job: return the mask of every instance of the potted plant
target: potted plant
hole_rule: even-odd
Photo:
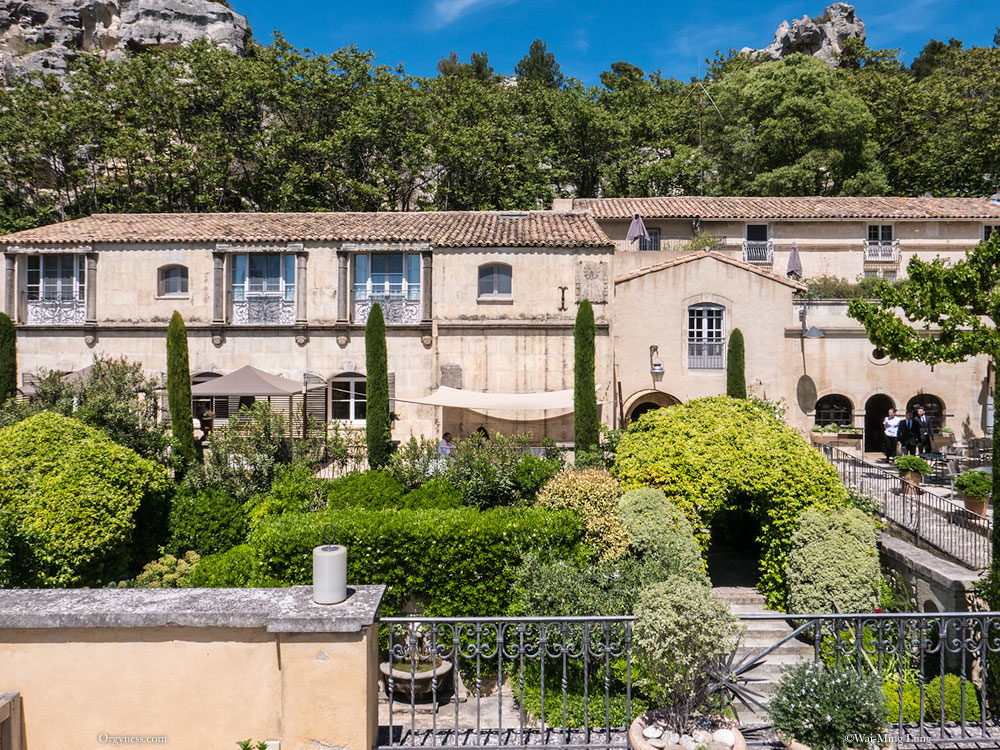
[[[658,746],[677,744],[694,746],[717,742],[738,750],[745,750],[746,743],[735,722],[723,716],[733,697],[743,697],[732,690],[734,681],[720,674],[720,666],[725,666],[727,654],[735,650],[741,627],[727,606],[702,583],[678,576],[671,576],[666,580],[650,586],[640,594],[636,607],[633,641],[636,664],[636,686],[661,707],[650,711],[635,719],[629,729],[629,740],[632,750],[653,750]]]
[[[850,748],[865,748],[883,743],[886,713],[881,685],[876,675],[845,666],[829,666],[822,663],[807,662],[791,669],[783,675],[769,704],[769,714],[778,736],[789,750],[846,750]]]
[[[980,516],[985,516],[987,506],[992,490],[992,476],[984,471],[974,469],[962,472],[955,479],[955,488],[962,494],[964,503],[966,509]]]
[[[913,455],[901,455],[894,458],[894,464],[899,472],[902,479],[914,485],[920,485],[922,476],[932,473],[933,469],[929,463],[921,457]]]
[[[834,423],[826,426],[814,425],[811,430],[811,436],[813,444],[826,444],[835,442],[838,436],[839,426]]]
[[[213,429],[215,413],[210,409],[203,412],[200,417],[200,421],[203,432],[208,433]]]

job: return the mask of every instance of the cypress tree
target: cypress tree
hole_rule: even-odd
[[[595,381],[595,325],[592,307],[589,300],[584,299],[579,306],[574,329],[575,364],[574,373],[574,448],[577,458],[596,453],[599,441],[599,425]]]
[[[739,399],[746,399],[745,366],[745,351],[743,333],[737,328],[733,330],[728,344],[727,359],[727,396]]]
[[[367,373],[366,412],[366,437],[369,468],[376,469],[385,466],[388,461],[391,449],[391,437],[388,384],[387,353],[384,318],[380,304],[374,304],[369,314],[365,329],[366,368]]]
[[[13,321],[5,313],[0,313],[0,404],[16,395],[17,379],[16,346],[16,331]]]
[[[171,420],[171,428],[175,443],[175,451],[185,467],[196,460],[196,451],[194,439],[191,404],[191,386],[186,328],[181,313],[174,311],[167,332],[167,381],[168,403]]]

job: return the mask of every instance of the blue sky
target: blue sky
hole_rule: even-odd
[[[703,60],[719,49],[767,46],[781,20],[821,13],[828,1],[774,3],[721,0],[709,3],[632,0],[382,0],[349,3],[344,0],[230,0],[237,11],[247,15],[257,40],[269,42],[276,28],[295,46],[325,53],[350,44],[376,52],[378,62],[391,65],[402,63],[411,75],[434,75],[437,61],[454,49],[463,60],[473,52],[486,50],[496,71],[508,73],[525,53],[532,39],[544,38],[565,73],[591,84],[613,61],[622,60],[684,80],[704,72]],[[869,47],[899,48],[909,62],[930,38],[958,37],[968,45],[991,45],[995,29],[1000,23],[999,0],[859,0],[854,6],[867,27]]]

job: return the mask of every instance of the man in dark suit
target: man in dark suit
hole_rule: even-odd
[[[932,445],[931,438],[933,430],[931,422],[922,405],[917,405],[916,420],[918,427],[919,436],[918,443],[919,451],[921,455],[932,452]]]
[[[900,423],[898,429],[898,437],[901,448],[903,454],[914,455],[916,452],[916,448],[920,440],[920,435],[918,422],[914,418],[912,410],[907,410],[904,419]]]

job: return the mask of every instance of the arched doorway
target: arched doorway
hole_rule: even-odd
[[[626,425],[647,413],[657,409],[681,404],[680,400],[668,393],[660,391],[651,390],[638,393],[629,398],[625,408],[626,420]]]
[[[945,424],[944,410],[943,403],[940,398],[932,394],[917,394],[910,399],[907,403],[906,410],[913,410],[915,416],[918,405],[922,406],[930,421],[932,427],[936,434]]]
[[[819,426],[825,426],[833,424],[840,426],[853,426],[853,405],[849,398],[840,394],[829,394],[819,399],[815,406],[815,424]]]
[[[893,399],[885,394],[875,394],[865,402],[865,444],[864,451],[869,452],[881,452],[884,447],[884,431],[882,423],[889,409],[895,406]]]

